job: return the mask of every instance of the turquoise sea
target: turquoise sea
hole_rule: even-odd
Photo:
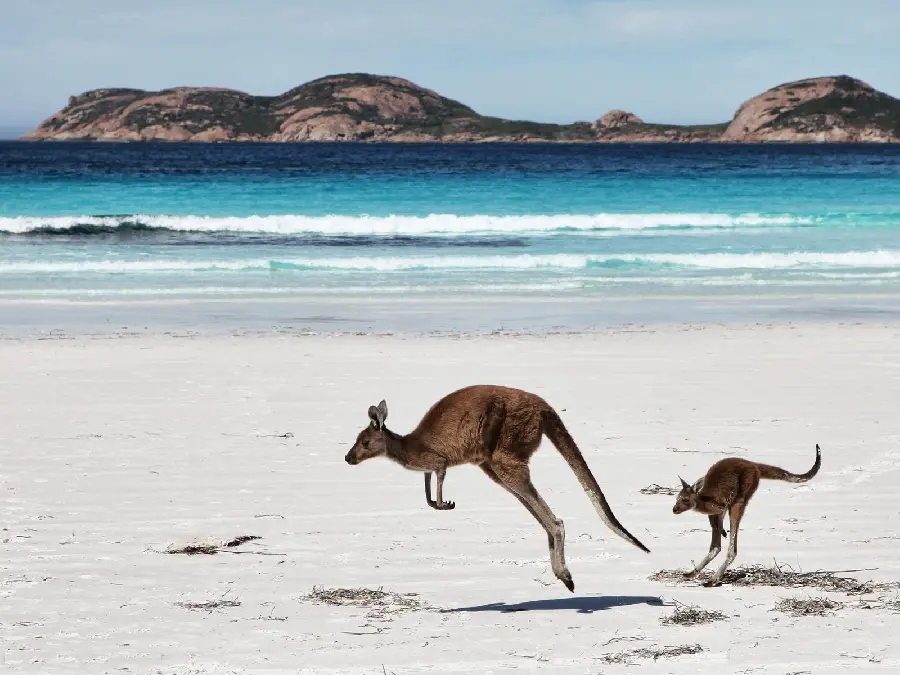
[[[318,317],[338,316],[328,308],[378,306],[383,317],[417,302],[424,308],[488,302],[506,306],[504,322],[529,327],[529,312],[510,313],[509,307],[552,306],[552,322],[546,312],[532,320],[560,326],[602,322],[606,301],[651,302],[649,312],[673,313],[673,302],[682,302],[685,320],[693,308],[726,301],[732,314],[755,303],[786,303],[794,307],[877,309],[889,314],[900,291],[900,148],[889,146],[575,145],[117,144],[0,142],[0,302],[7,322],[43,306],[65,313],[75,306],[181,306],[187,301],[273,309],[273,320],[298,319],[288,308],[302,308]]]

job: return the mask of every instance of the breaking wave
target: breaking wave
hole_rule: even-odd
[[[143,215],[101,215],[50,217],[0,217],[0,233],[14,234],[86,236],[119,232],[171,232],[217,234],[321,235],[339,236],[406,235],[515,234],[520,235],[560,232],[605,232],[610,233],[660,229],[725,229],[742,227],[807,226],[816,223],[818,218],[786,215],[689,213],[619,214],[602,213],[591,215],[509,215],[505,216],[436,214],[425,216],[320,216],[282,215],[230,217]]]

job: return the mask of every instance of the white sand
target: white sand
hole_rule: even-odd
[[[805,570],[844,571],[860,579],[900,580],[900,444],[900,329],[875,325],[687,329],[537,338],[259,337],[32,340],[1,343],[0,550],[0,671],[17,672],[499,673],[519,669],[552,673],[633,673],[636,666],[603,664],[602,655],[642,647],[700,644],[705,652],[671,659],[636,660],[647,673],[756,673],[897,672],[900,662],[900,614],[857,607],[858,598],[829,594],[846,605],[830,617],[795,618],[772,610],[779,599],[808,593],[775,588],[668,586],[647,578],[658,569],[686,568],[705,553],[709,538],[705,516],[671,514],[674,497],[640,495],[641,487],[695,479],[726,453],[804,471],[812,464],[816,441],[823,447],[823,470],[807,485],[765,482],[746,512],[736,565],[777,561]],[[390,428],[408,432],[434,399],[476,381],[518,386],[540,394],[559,410],[623,524],[653,550],[648,556],[606,530],[567,466],[547,441],[532,463],[535,484],[566,526],[568,562],[577,587],[572,595],[550,573],[545,535],[520,505],[471,466],[450,470],[444,494],[458,506],[444,513],[426,507],[421,477],[380,459],[350,468],[342,458],[365,422],[367,406],[387,398]],[[387,621],[367,620],[365,609],[313,605],[300,599],[315,586],[380,588],[410,594],[447,612],[412,612]],[[728,622],[695,627],[664,627],[659,620],[673,610],[659,603],[692,603],[729,614]],[[263,539],[214,556],[164,555],[166,545],[257,534]],[[223,598],[242,603],[211,612],[185,609],[174,603]],[[509,604],[530,611],[500,612]]]

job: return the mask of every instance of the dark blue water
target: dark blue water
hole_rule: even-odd
[[[565,145],[129,144],[0,142],[0,297],[32,298],[304,295],[512,294],[554,297],[686,292],[712,295],[727,290],[763,292],[895,292],[900,289],[900,148],[891,146]]]

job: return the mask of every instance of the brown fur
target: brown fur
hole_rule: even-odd
[[[532,484],[528,464],[545,434],[567,461],[604,522],[617,534],[644,551],[650,551],[618,522],[577,446],[554,409],[537,395],[517,389],[491,385],[475,385],[452,392],[432,405],[415,429],[403,437],[384,427],[388,409],[385,402],[369,408],[370,425],[360,433],[344,460],[353,465],[374,457],[385,456],[406,468],[425,472],[426,502],[433,508],[440,510],[454,509],[455,503],[443,501],[443,484],[447,468],[464,464],[477,464],[489,478],[515,496],[547,532],[552,567],[555,575],[573,592],[575,586],[564,559],[564,525],[552,512]],[[431,473],[436,474],[436,499],[431,499]]]
[[[705,585],[710,586],[719,584],[725,571],[736,557],[738,532],[741,519],[748,503],[757,490],[761,479],[779,480],[796,483],[808,481],[818,473],[821,463],[821,452],[817,443],[814,466],[806,474],[794,474],[778,467],[762,464],[739,458],[726,458],[713,464],[702,479],[691,486],[681,478],[682,488],[677,497],[673,512],[677,514],[693,510],[708,516],[712,532],[710,548],[706,557],[684,576],[690,578],[699,573],[721,551],[721,536],[727,536],[724,527],[724,514],[729,513],[731,532],[728,552],[725,561]]]

